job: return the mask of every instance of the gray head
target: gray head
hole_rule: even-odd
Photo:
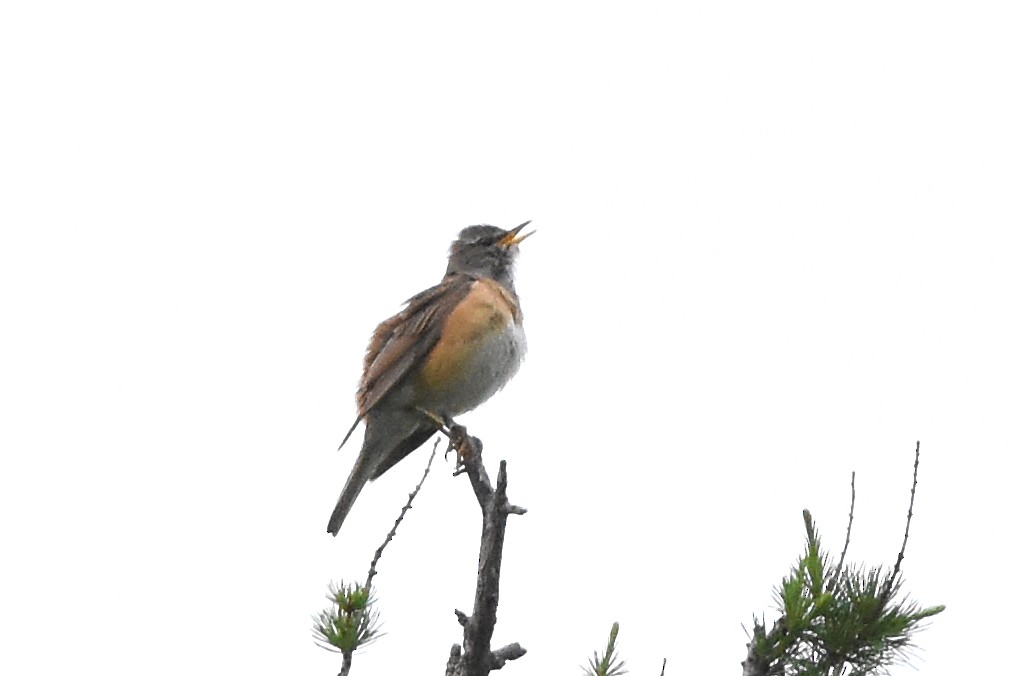
[[[519,235],[520,231],[532,221],[528,221],[510,230],[506,230],[490,225],[475,225],[464,228],[451,246],[447,270],[447,275],[456,274],[468,274],[478,276],[489,277],[511,288],[513,287],[512,266],[518,252],[518,244],[535,232]]]

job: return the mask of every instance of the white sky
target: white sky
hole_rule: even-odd
[[[623,3],[511,3],[498,9],[466,3],[201,2],[6,3],[0,13],[0,317],[2,599],[0,673],[336,673],[340,661],[311,642],[310,625],[331,580],[360,578],[426,461],[422,450],[364,491],[338,540],[323,530],[362,436],[334,452],[354,414],[353,395],[368,335],[404,299],[441,278],[448,243],[465,224],[536,222],[517,270],[530,347],[527,363],[507,390],[461,421],[485,441],[487,462],[508,459],[512,499],[530,512],[509,522],[496,646],[518,640],[530,653],[503,674],[574,674],[618,619],[621,652],[633,674],[680,673],[738,673],[751,615],[771,610],[771,589],[802,549],[802,508],[811,508],[832,552],[842,546],[852,469],[859,473],[852,560],[891,564],[902,537],[915,440],[922,440],[922,470],[906,564],[909,591],[920,603],[950,606],[919,639],[921,675],[996,672],[1006,640],[1002,546],[1010,531],[1007,463],[1013,402],[1012,12],[1005,3]],[[450,646],[462,637],[452,611],[471,608],[480,517],[466,480],[441,461],[383,560],[378,581],[386,637],[355,660],[355,674],[442,673]]]

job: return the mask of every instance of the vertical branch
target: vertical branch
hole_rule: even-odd
[[[838,563],[829,579],[827,590],[831,592],[837,588],[845,563],[846,554],[849,546],[854,517],[854,510],[856,498],[856,493],[855,482],[856,474],[853,470],[851,474],[851,498],[845,542],[842,549]]]
[[[508,660],[518,659],[527,651],[516,643],[491,651],[491,639],[497,618],[500,572],[507,516],[526,513],[524,509],[510,504],[506,496],[507,476],[505,460],[500,462],[495,489],[491,484],[481,457],[482,446],[480,440],[469,436],[463,427],[451,425],[452,446],[458,450],[461,469],[467,474],[482,512],[482,530],[474,605],[471,617],[460,611],[455,611],[464,631],[463,647],[455,644],[452,648],[446,674],[456,676],[487,676],[490,671],[502,668]]]
[[[849,546],[854,516],[854,511],[856,496],[855,481],[856,473],[853,471],[851,475],[851,498],[848,523],[845,542],[840,557],[839,570],[843,563]]]
[[[884,588],[881,597],[884,600],[888,598],[899,575],[902,562],[904,557],[909,536],[910,525],[913,517],[913,505],[916,491],[920,454],[920,441],[916,441],[915,457],[913,473],[913,479],[910,491],[910,499],[902,545],[898,554],[896,562],[891,575]]]

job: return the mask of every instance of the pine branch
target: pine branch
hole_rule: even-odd
[[[336,587],[332,582],[330,589],[331,608],[323,611],[314,619],[313,634],[319,646],[342,654],[342,665],[338,676],[347,676],[350,672],[354,651],[375,640],[380,636],[378,632],[379,615],[372,609],[375,599],[372,590],[372,582],[377,573],[377,567],[384,550],[391,541],[429,474],[439,441],[437,440],[420,481],[409,495],[407,501],[383,542],[375,552],[367,576],[366,585],[340,583]]]
[[[601,657],[594,651],[593,658],[589,658],[589,667],[584,668],[584,676],[620,676],[628,672],[624,669],[625,662],[619,661],[616,652],[616,643],[619,630],[619,623],[614,621],[606,648]],[[664,674],[664,665],[661,673]]]
[[[854,519],[855,497],[855,476],[853,472],[851,503],[847,532],[840,560],[834,564],[823,548],[812,517],[806,509],[803,513],[806,533],[805,551],[789,574],[775,590],[780,616],[769,630],[763,622],[754,620],[753,631],[742,666],[744,676],[829,674],[859,676],[883,673],[891,664],[906,660],[913,636],[922,621],[943,611],[945,606],[933,606],[922,609],[898,593],[902,585],[900,569],[909,535],[917,477],[920,446],[916,444],[914,476],[902,547],[893,568],[854,566],[845,562]]]

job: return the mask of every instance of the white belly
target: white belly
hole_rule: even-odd
[[[436,411],[453,416],[472,410],[483,403],[503,387],[517,372],[526,349],[526,342],[523,327],[510,320],[503,329],[487,336],[471,350],[467,358],[461,361],[452,386],[443,388],[433,393],[435,400],[431,404]]]

